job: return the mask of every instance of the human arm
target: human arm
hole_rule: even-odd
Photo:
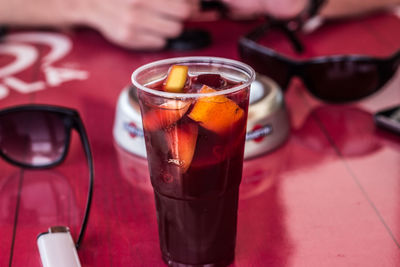
[[[321,10],[320,13],[323,17],[327,18],[331,18],[346,17],[355,16],[372,13],[372,12],[381,11],[393,7],[400,4],[400,0],[328,0],[325,5]]]
[[[245,0],[247,1],[239,0],[221,0],[232,10],[233,14],[245,16],[253,15],[268,14],[277,18],[287,18],[294,17],[305,9],[311,0]],[[360,15],[389,8],[394,6],[400,4],[400,0],[327,0],[319,12],[323,17],[330,18],[353,16]]]
[[[164,47],[167,39],[178,36],[181,32],[183,28],[183,21],[189,18],[196,9],[198,5],[197,0],[115,0],[111,1],[105,0],[37,0],[33,1],[29,0],[0,0],[0,24],[23,26],[41,26],[60,27],[82,25],[91,27],[99,31],[110,41],[124,47],[136,49],[159,49]]]

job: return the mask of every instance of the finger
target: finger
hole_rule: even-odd
[[[111,13],[109,16],[104,16],[96,25],[92,25],[96,28],[101,32],[104,37],[113,43],[126,48],[137,49],[160,49],[164,47],[166,43],[165,39],[162,35],[154,33],[146,29],[137,23],[127,20],[122,17],[113,16]],[[137,21],[142,21],[137,16],[125,16],[128,17],[135,18],[136,17]]]
[[[114,34],[106,36],[112,42],[118,45],[129,49],[144,50],[158,50],[163,48],[166,44],[166,40],[159,36],[145,32],[133,32],[129,35],[123,34],[121,38],[118,38],[118,35],[114,35]]]
[[[190,17],[196,8],[193,6],[195,2],[187,0],[167,0],[169,1],[161,0],[148,0],[143,3],[143,6],[153,11],[158,12],[162,16],[167,16],[174,19],[179,20],[184,20]]]
[[[170,17],[159,16],[159,14],[153,11],[148,9],[143,9],[145,10],[140,10],[135,13],[134,17],[130,17],[130,21],[131,27],[136,29],[140,31],[147,31],[155,35],[158,35],[165,38],[175,37],[179,35],[183,30],[183,26],[181,22],[170,18]]]
[[[276,17],[283,18],[290,18],[296,16],[302,11],[304,10],[309,2],[308,0],[283,0],[281,1],[267,1],[263,2],[264,6],[263,9],[265,10],[272,15]]]

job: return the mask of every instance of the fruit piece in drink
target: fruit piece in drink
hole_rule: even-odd
[[[173,65],[170,70],[168,76],[164,85],[164,91],[176,93],[180,93],[183,92],[183,89],[186,83],[188,71],[188,67],[187,66],[179,65]]]
[[[171,159],[169,159],[168,163],[178,165],[181,169],[182,173],[185,173],[190,166],[195,150],[198,133],[198,126],[193,123],[184,123],[171,128],[166,134],[167,143],[171,152]]]
[[[192,109],[188,115],[191,119],[198,122],[203,127],[218,134],[223,135],[227,133],[235,125],[242,119],[245,114],[242,108],[238,106],[236,102],[235,102],[223,95],[217,95],[213,96],[207,96],[201,97],[197,100]],[[217,91],[205,85],[201,88],[200,93],[212,93]]]
[[[190,106],[191,101],[173,100],[168,100],[168,101],[158,106],[156,106],[144,114],[143,119],[143,128],[149,131],[154,131],[160,129],[165,128],[178,121],[187,111]]]

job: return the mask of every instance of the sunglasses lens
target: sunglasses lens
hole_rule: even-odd
[[[259,51],[256,49],[247,47],[245,44],[241,43],[239,46],[239,50],[240,56],[243,62],[249,65],[254,68],[257,73],[263,74],[269,77],[275,81],[282,89],[286,89],[289,79],[289,71],[288,64],[276,56],[268,54],[264,51]]]
[[[373,63],[365,61],[346,61],[342,60],[340,61],[319,63],[315,63],[305,66],[304,71],[304,78],[309,88],[314,95],[319,98],[331,102],[345,102],[358,100],[371,94],[377,91],[380,87],[377,66]]]
[[[66,146],[66,132],[62,117],[56,113],[41,111],[17,111],[4,114],[0,118],[0,149],[5,156],[12,160],[22,164],[34,167],[43,167],[58,162],[63,156]]]

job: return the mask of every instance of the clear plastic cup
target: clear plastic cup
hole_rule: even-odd
[[[222,266],[227,265],[233,261],[235,249],[239,185],[241,181],[250,84],[254,80],[255,74],[252,68],[240,62],[223,58],[207,57],[184,57],[157,61],[138,68],[132,75],[133,85],[136,89],[141,109],[148,163],[151,181],[155,196],[160,244],[163,259],[169,266]],[[171,93],[156,89],[161,87],[172,65],[187,65],[189,70],[188,86],[199,88],[188,93]],[[200,80],[215,86],[215,79],[219,74],[222,79],[217,81],[218,89],[212,86],[202,87]]]

